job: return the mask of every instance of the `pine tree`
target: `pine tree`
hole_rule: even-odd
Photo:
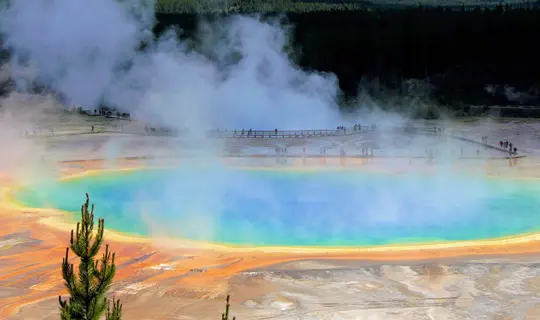
[[[229,302],[230,298],[230,295],[227,295],[226,302],[226,306],[225,313],[222,314],[222,320],[229,320],[229,310],[230,306]],[[236,320],[236,317],[233,317],[233,320]]]
[[[115,253],[110,254],[108,244],[101,259],[95,260],[103,242],[104,224],[104,219],[99,219],[97,233],[93,234],[94,220],[94,205],[89,209],[89,197],[86,193],[86,201],[81,208],[81,222],[77,223],[75,235],[73,229],[71,232],[70,247],[66,248],[66,254],[62,264],[62,275],[65,281],[65,285],[71,297],[67,301],[63,301],[60,295],[59,300],[62,320],[98,320],[101,316],[105,315],[106,320],[121,320],[122,306],[119,300],[112,300],[112,310],[110,301],[105,296],[110,286],[116,271],[115,262]],[[74,266],[68,262],[69,248],[80,258],[77,275],[74,271]]]

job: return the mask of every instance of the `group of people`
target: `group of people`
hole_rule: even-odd
[[[352,131],[354,132],[358,132],[362,131],[362,125],[360,124],[354,124],[352,127]],[[347,133],[347,127],[343,126],[337,126],[336,129],[338,132]],[[373,124],[369,126],[364,125],[364,128],[368,128],[372,131],[376,130],[376,126],[377,125]]]
[[[240,130],[240,135],[243,136],[245,135],[246,131],[243,127],[241,131]],[[250,129],[248,130],[247,131],[247,136],[251,136],[253,132],[253,131],[254,130]],[[233,135],[235,136],[237,135],[237,131],[236,128],[233,132]],[[277,133],[277,129],[275,129],[276,135]],[[219,130],[216,131],[219,133]]]
[[[507,149],[510,155],[510,156],[515,155],[517,155],[517,147],[516,147],[510,142],[506,140],[504,141],[500,140],[499,144],[502,149]]]
[[[93,111],[93,115],[98,115],[110,117],[115,117],[119,119],[130,120],[131,120],[131,114],[127,112],[120,112],[113,109],[107,108],[100,108],[98,109],[94,109]]]
[[[513,156],[517,155],[517,148],[513,143],[508,141],[509,140],[500,140],[499,142],[499,146],[501,149],[505,149],[508,150],[510,156],[515,155]],[[488,136],[482,136],[482,142],[486,147],[487,149],[488,143]]]

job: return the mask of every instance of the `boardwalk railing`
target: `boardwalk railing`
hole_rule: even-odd
[[[376,125],[365,125],[363,126],[345,127],[341,129],[289,130],[211,130],[206,132],[206,136],[210,138],[300,138],[342,136],[378,131],[379,132],[388,132],[396,134],[406,133],[410,134],[441,135],[440,129],[434,126],[411,126],[385,127],[381,128]],[[36,128],[21,132],[21,136],[32,137],[40,137],[108,133],[120,133],[153,136],[184,136],[189,135],[189,130],[174,130],[167,128],[153,127],[142,124],[133,126],[126,126],[119,124],[114,124],[109,126],[99,125],[95,125],[93,130],[91,124],[87,128],[75,127],[71,128],[67,127],[48,127]]]
[[[226,130],[222,131],[215,130],[207,133],[207,137],[222,138],[306,138],[319,136],[320,137],[346,135],[362,132],[360,131],[329,130],[321,129],[318,130],[278,130],[277,132],[274,130],[249,130],[241,131],[236,130],[230,131]]]
[[[45,137],[60,136],[81,135],[86,134],[109,133],[122,133],[123,129],[121,125],[104,126],[100,125],[95,125],[92,130],[92,125],[88,125],[86,129],[80,126],[76,127],[38,127],[20,132],[20,135],[24,137]]]
[[[359,125],[361,126],[342,127],[342,129],[321,129],[299,130],[253,130],[251,129],[247,130],[243,129],[239,130],[211,130],[206,134],[210,137],[223,138],[301,138],[335,136],[351,135],[357,133],[362,133],[374,131],[377,129],[377,125]]]

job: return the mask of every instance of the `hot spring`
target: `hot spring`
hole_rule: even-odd
[[[537,231],[540,224],[540,184],[534,180],[508,180],[453,173],[411,174],[394,174],[339,170],[309,171],[237,169],[218,166],[182,166],[172,169],[109,172],[60,181],[54,184],[38,185],[17,191],[16,198],[28,207],[51,207],[75,213],[69,217],[76,221],[86,191],[90,194],[92,203],[96,203],[96,216],[105,218],[106,228],[139,235],[164,236],[236,245],[273,246],[365,246],[442,241],[472,240],[507,236]]]

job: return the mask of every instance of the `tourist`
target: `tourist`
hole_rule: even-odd
[[[277,136],[278,130],[276,127],[274,131],[276,136]]]
[[[517,155],[517,148],[515,147],[514,146],[513,151],[514,155]]]
[[[509,146],[509,148],[512,149],[513,145],[510,141]]]
[[[501,139],[500,144],[500,148],[503,148],[503,142]]]

